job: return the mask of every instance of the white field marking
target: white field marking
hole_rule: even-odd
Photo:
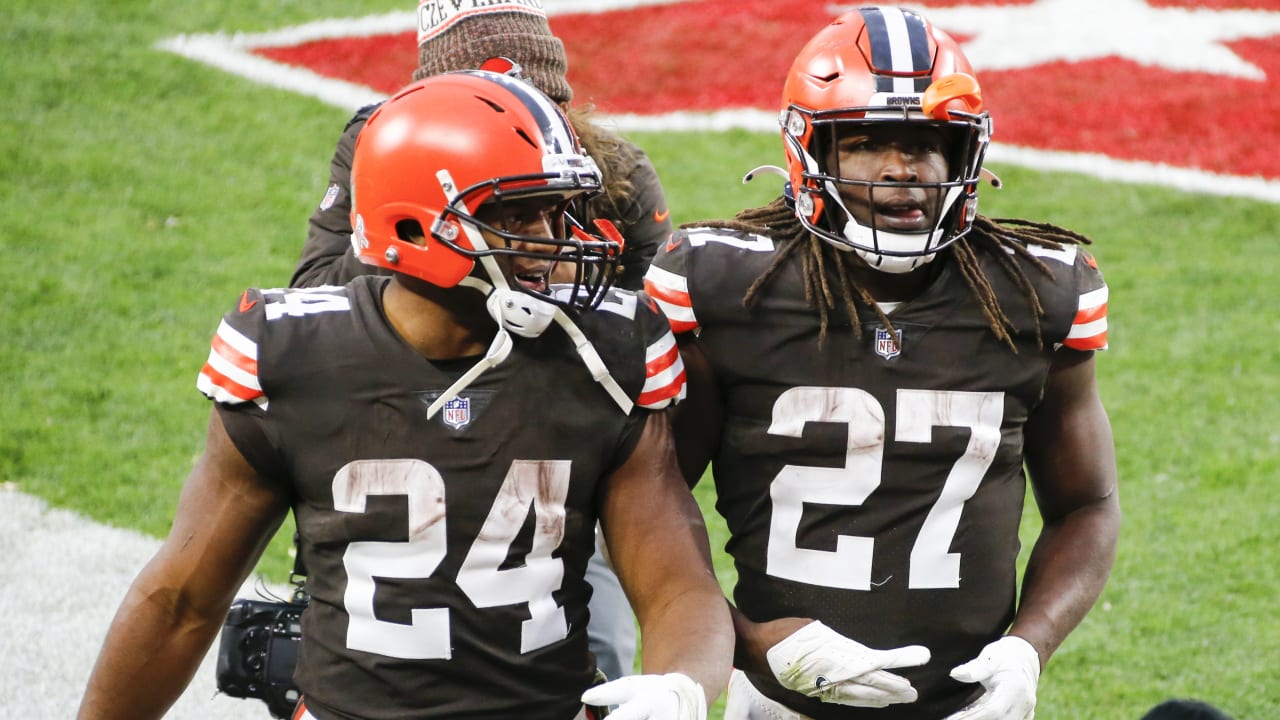
[[[328,19],[262,33],[178,35],[158,41],[156,47],[218,68],[254,82],[308,96],[348,111],[385,99],[386,95],[366,86],[325,77],[311,71],[253,55],[254,48],[288,46],[316,40],[411,32],[417,27],[414,12],[398,12],[354,18]],[[1051,151],[993,143],[987,156],[991,161],[1042,170],[1072,172],[1110,181],[1164,186],[1190,192],[1237,197],[1280,203],[1280,181],[1258,177],[1232,176],[1147,162],[1117,160],[1101,154]],[[599,117],[623,131],[685,132],[739,129],[760,132],[777,132],[777,113],[754,109],[728,109],[711,112],[681,111],[656,115],[618,114]],[[547,14],[598,12],[671,4],[685,0],[548,0]]]
[[[1175,72],[1197,72],[1257,81],[1260,89],[1267,80],[1266,72],[1230,50],[1230,44],[1238,40],[1267,38],[1280,34],[1280,12],[1257,9],[1229,9],[1154,7],[1146,0],[1037,0],[1029,4],[1013,6],[961,6],[943,9],[917,6],[932,22],[954,34],[966,35],[965,54],[975,67],[993,71],[1026,68],[1057,61],[1079,62],[1119,57],[1146,67],[1156,67]]]
[[[0,702],[9,715],[30,720],[58,720],[73,717],[110,622],[131,581],[159,547],[159,540],[135,532],[97,524],[69,511],[49,508],[44,501],[0,484],[0,619],[0,635],[7,650],[0,661]],[[270,716],[263,702],[233,698],[216,692],[215,673],[217,639],[187,689],[166,716],[167,720],[267,720]],[[239,591],[241,596],[258,597],[252,579]],[[285,595],[284,588],[270,587],[278,595]]]

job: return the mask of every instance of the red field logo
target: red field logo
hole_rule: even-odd
[[[979,74],[995,126],[992,160],[1091,173],[1104,178],[1166,184],[1206,192],[1243,195],[1280,202],[1280,101],[1280,0],[991,0],[987,2],[932,1],[912,4],[960,41]],[[775,0],[545,0],[553,30],[565,41],[576,102],[590,102],[624,128],[685,129],[732,127],[773,130],[782,83],[792,58],[808,38],[832,18],[856,4],[780,3]],[[350,109],[394,91],[409,80],[416,63],[414,12],[315,23],[253,36],[188,36],[167,40],[162,46],[260,81],[307,93]]]

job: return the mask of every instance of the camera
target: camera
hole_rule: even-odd
[[[231,606],[223,626],[217,661],[216,677],[218,690],[234,697],[262,699],[275,718],[289,718],[300,695],[292,678],[301,639],[301,617],[309,599],[304,593],[297,593],[291,602],[239,598]]]

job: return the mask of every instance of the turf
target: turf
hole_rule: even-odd
[[[8,0],[0,28],[0,70],[8,106],[0,136],[0,288],[0,480],[107,524],[164,536],[183,477],[201,448],[208,404],[193,387],[217,320],[246,287],[285,284],[305,233],[305,219],[323,191],[328,157],[348,111],[261,86],[153,49],[154,42],[173,33],[271,29],[310,20],[404,9],[389,0],[224,3],[72,0],[55,8],[35,0]],[[1100,383],[1116,434],[1125,518],[1118,563],[1100,605],[1056,655],[1041,679],[1040,720],[1132,719],[1166,696],[1196,696],[1214,701],[1242,720],[1271,718],[1280,706],[1280,625],[1272,600],[1280,588],[1275,559],[1280,540],[1280,379],[1277,205],[1196,195],[998,166],[1007,188],[983,196],[986,214],[1050,220],[1088,234],[1111,289],[1111,345],[1099,363]],[[780,159],[778,139],[769,133],[632,133],[650,153],[665,180],[675,222],[722,216],[771,198],[770,178],[743,187],[738,180],[747,169]],[[709,516],[721,579],[733,581],[708,481],[696,491]],[[282,579],[289,563],[283,534],[264,557],[262,571]],[[1024,524],[1029,539],[1038,521],[1030,510]]]

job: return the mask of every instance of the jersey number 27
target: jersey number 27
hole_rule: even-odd
[[[839,422],[848,425],[845,465],[838,468],[784,465],[770,487],[773,510],[768,543],[766,568],[769,575],[820,586],[856,590],[870,590],[874,537],[839,535],[834,552],[797,547],[797,536],[805,503],[860,507],[881,484],[886,425],[883,407],[872,395],[861,389],[805,386],[788,389],[775,402],[769,434],[800,438],[806,422]],[[915,589],[958,588],[960,580],[960,555],[949,551],[965,503],[974,495],[994,458],[1000,442],[1004,393],[899,389],[897,393],[897,420],[894,437],[897,442],[930,443],[933,426],[969,428],[971,434],[965,451],[952,465],[939,496],[927,514],[911,551],[908,587]]]

